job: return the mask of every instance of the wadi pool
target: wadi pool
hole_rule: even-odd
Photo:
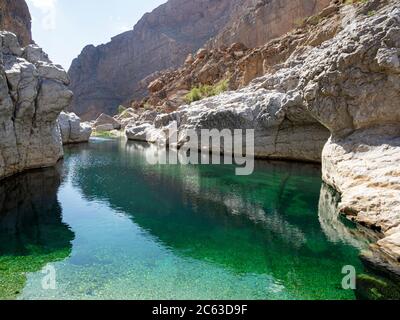
[[[65,159],[56,168],[29,172],[1,182],[0,213],[0,299],[356,299],[355,291],[342,288],[343,266],[353,266],[357,272],[365,272],[359,256],[364,240],[357,239],[353,226],[348,226],[333,214],[332,199],[321,180],[320,165],[270,161],[257,161],[255,172],[250,176],[236,176],[233,166],[150,165],[146,161],[146,153],[150,150],[148,145],[117,140],[95,139],[88,144],[65,147]],[[45,285],[54,272],[55,288]]]

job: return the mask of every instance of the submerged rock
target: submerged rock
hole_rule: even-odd
[[[89,141],[92,131],[91,125],[84,122],[82,123],[80,118],[74,113],[69,113],[61,112],[61,113],[58,119],[63,144],[80,143]]]
[[[69,106],[73,95],[67,87],[69,80],[67,75],[61,67],[52,63],[39,47],[35,45],[30,45],[25,48],[20,47],[16,36],[9,32],[0,32],[0,163],[0,179],[28,169],[52,166],[63,156],[62,142],[57,119],[61,111]]]

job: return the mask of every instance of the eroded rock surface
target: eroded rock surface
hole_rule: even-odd
[[[0,162],[0,179],[28,169],[45,167],[54,165],[63,155],[61,136],[57,123],[57,119],[61,111],[69,106],[73,93],[66,88],[69,83],[68,77],[61,67],[52,63],[39,47],[32,45],[23,48],[19,45],[17,37],[13,33],[7,32],[0,32]]]
[[[17,35],[18,39],[22,46],[26,46],[32,43],[31,24],[31,17],[28,6],[24,0],[0,0],[0,30],[4,30],[12,32]]]
[[[400,1],[377,0],[355,6],[344,6],[341,10],[342,30],[332,38],[315,47],[310,47],[293,55],[284,63],[276,67],[275,71],[253,81],[249,86],[237,91],[224,94],[182,107],[172,114],[160,115],[147,131],[162,130],[174,121],[178,124],[181,144],[185,143],[185,129],[239,129],[254,128],[256,132],[256,154],[260,156],[307,160],[322,160],[324,181],[341,193],[342,199],[338,207],[340,212],[374,230],[381,232],[382,239],[376,243],[389,259],[400,262],[400,193],[400,170],[398,165],[400,152],[400,108]],[[134,131],[134,127],[128,127],[127,132]]]
[[[242,38],[251,39],[249,46],[263,45],[268,40],[285,33],[295,26],[297,21],[316,13],[329,4],[330,0],[268,0],[170,0],[143,17],[132,30],[115,37],[109,43],[97,47],[87,46],[72,64],[69,71],[72,81],[72,89],[75,94],[71,111],[75,112],[85,120],[96,119],[101,113],[114,114],[119,104],[142,98],[147,94],[147,85],[155,79],[152,75],[160,71],[181,66],[187,59],[188,54],[193,54],[223,30],[224,36],[217,39],[216,45],[223,43],[229,45],[235,42],[242,42]],[[228,34],[239,36],[227,37]],[[208,70],[204,76],[212,72]],[[154,83],[154,91],[158,83]]]
[[[92,128],[90,124],[81,121],[81,120],[76,114],[72,113],[61,112],[61,113],[58,119],[58,123],[60,128],[61,135],[63,144],[69,144],[87,142],[89,141],[92,132]]]
[[[272,39],[274,35],[282,36],[265,43],[260,40],[249,43],[233,32],[231,41],[244,41],[247,45],[241,42],[235,42],[230,45],[221,45],[218,40],[212,47],[200,49],[196,54],[190,54],[187,58],[184,65],[178,69],[159,72],[147,80],[149,94],[140,101],[131,102],[132,107],[139,109],[148,105],[168,113],[174,111],[180,106],[186,103],[185,99],[190,90],[196,87],[207,86],[217,86],[224,82],[227,88],[233,90],[245,87],[253,80],[275,69],[275,66],[286,61],[289,57],[305,50],[310,46],[314,47],[318,46],[323,42],[334,37],[337,33],[343,29],[342,22],[338,13],[342,6],[341,1],[333,1],[331,5],[312,17],[306,19],[290,32],[282,35],[284,28],[293,28],[289,21],[281,21],[284,15],[304,15],[303,9],[308,6],[302,1],[263,1],[263,3],[257,10],[265,10],[272,6],[272,15],[276,14],[278,18],[273,18],[269,15],[257,16],[264,21],[267,27],[270,20],[276,23],[280,32],[272,34],[262,29],[260,24],[251,25],[252,31],[247,30],[242,34],[247,34],[249,40],[259,30],[265,35],[261,38],[266,41]],[[315,2],[313,7],[318,9],[324,7],[328,1]],[[288,10],[290,6],[298,7],[298,10]],[[279,8],[275,7],[279,2],[283,3]],[[254,47],[255,43],[259,43],[263,45]],[[279,27],[286,22],[286,26]]]

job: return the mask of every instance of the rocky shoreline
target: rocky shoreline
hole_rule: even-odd
[[[137,121],[127,126],[126,133],[128,139],[141,141],[158,142],[162,134],[173,122],[178,126],[180,141],[178,146],[185,146],[185,131],[189,129],[256,129],[256,156],[272,158],[321,161],[324,181],[342,195],[336,212],[379,233],[380,239],[375,245],[386,261],[397,266],[400,261],[400,170],[397,165],[400,153],[400,113],[398,107],[400,99],[400,1],[372,1],[361,7],[344,6],[341,10],[343,29],[332,38],[315,47],[310,47],[291,56],[287,61],[276,67],[276,71],[254,80],[245,88],[182,106],[173,113],[157,115],[154,121]]]

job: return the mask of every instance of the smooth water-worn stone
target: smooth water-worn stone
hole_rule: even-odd
[[[88,142],[90,138],[92,131],[91,125],[87,123],[82,123],[80,118],[74,113],[69,113],[61,112],[60,117],[59,115],[58,121],[62,138],[63,144],[77,143]]]
[[[97,119],[94,124],[93,126],[99,131],[110,131],[115,129],[117,130],[121,129],[121,123],[117,120],[110,116],[105,114],[101,114]],[[105,130],[104,128],[107,128],[105,127],[106,125],[108,129],[109,127],[109,130]]]
[[[29,169],[46,167],[54,165],[63,155],[62,142],[57,119],[61,111],[69,106],[73,94],[67,87],[68,77],[65,71],[58,66],[51,63],[41,49],[36,46],[20,47],[16,36],[9,32],[0,32],[0,38],[2,58],[0,62],[0,179],[20,172]]]

